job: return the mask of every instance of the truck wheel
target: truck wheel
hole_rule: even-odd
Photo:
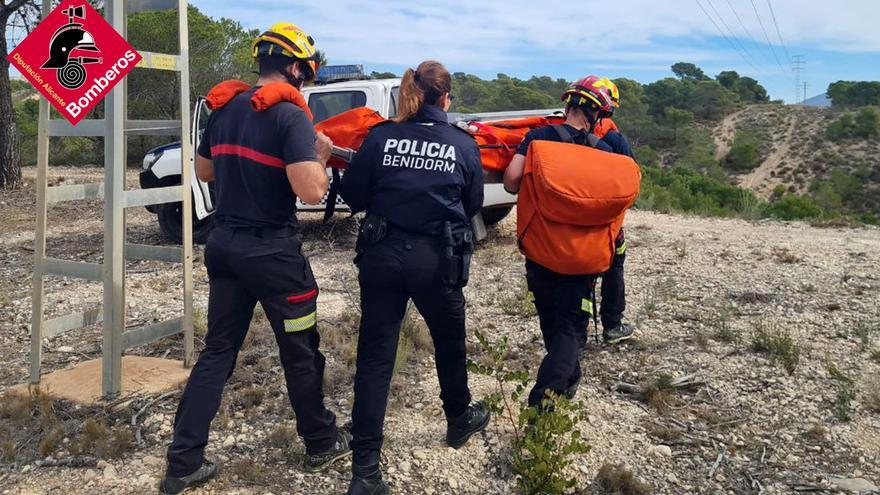
[[[159,206],[158,220],[162,231],[168,238],[179,244],[182,243],[182,224],[181,203],[170,203]],[[214,216],[212,215],[202,220],[197,220],[194,215],[193,222],[193,241],[198,244],[205,244],[211,229],[213,228]]]
[[[503,206],[499,207],[493,207],[483,208],[481,212],[483,217],[483,220],[486,226],[491,226],[496,224],[503,220],[512,210],[514,206]]]

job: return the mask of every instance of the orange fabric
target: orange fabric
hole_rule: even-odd
[[[274,105],[283,101],[295,104],[305,112],[310,121],[313,117],[312,113],[300,91],[288,83],[284,82],[274,82],[261,87],[255,92],[251,99],[252,106],[255,111],[264,111]],[[216,110],[226,105],[236,96],[251,89],[251,85],[239,80],[228,80],[218,84],[211,89],[206,98],[210,110]]]
[[[552,124],[561,123],[564,119],[560,117],[531,117],[526,118],[485,123],[475,122],[470,125],[477,128],[477,132],[472,133],[480,148],[482,164],[485,169],[503,172],[512,160],[518,146],[522,141],[527,133],[533,129]]]
[[[313,120],[313,115],[305,99],[300,91],[290,84],[286,82],[273,82],[260,87],[251,98],[252,106],[256,111],[264,111],[274,105],[281,102],[289,102],[294,104],[301,108],[306,114],[310,121]]]
[[[615,249],[615,241],[623,224],[626,211],[635,201],[639,192],[641,175],[639,167],[631,158],[579,145],[548,141],[533,141],[529,147],[517,205],[518,217],[517,232],[520,249],[527,258],[558,273],[572,275],[605,273],[610,267]]]
[[[315,125],[316,132],[322,132],[328,136],[336,147],[358,150],[371,127],[386,120],[379,113],[366,107],[360,107],[342,113],[321,122]],[[328,166],[339,168],[345,168],[348,164],[336,157],[332,157],[328,162]]]
[[[241,93],[248,91],[252,87],[245,82],[238,80],[228,80],[215,85],[209,92],[206,99],[208,106],[211,110],[216,110],[224,106],[236,96]]]
[[[600,138],[604,138],[607,133],[612,131],[619,132],[618,128],[612,119],[608,118],[603,119],[599,120],[594,129],[593,134]]]

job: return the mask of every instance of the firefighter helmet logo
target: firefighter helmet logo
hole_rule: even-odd
[[[49,59],[42,65],[41,69],[56,69],[59,83],[67,89],[76,89],[82,86],[86,80],[87,74],[84,65],[89,64],[102,63],[102,58],[83,56],[83,52],[101,53],[92,36],[77,19],[85,19],[85,8],[81,5],[63,10],[61,11],[68,16],[68,24],[61,27],[55,32],[50,43]]]

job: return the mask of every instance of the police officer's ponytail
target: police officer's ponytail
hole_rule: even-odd
[[[395,121],[400,122],[410,120],[424,104],[436,105],[442,95],[451,92],[452,84],[451,75],[443,65],[437,61],[429,60],[421,63],[416,70],[408,69],[404,73],[399,93],[398,113]]]

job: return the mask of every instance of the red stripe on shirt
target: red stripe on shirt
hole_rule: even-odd
[[[303,302],[311,299],[316,297],[318,293],[318,289],[317,288],[303,294],[290,296],[286,298],[288,303],[295,304]]]
[[[223,155],[232,155],[248,159],[267,166],[279,168],[284,168],[285,164],[281,159],[255,150],[244,146],[227,144],[219,144],[211,147],[212,156]]]

